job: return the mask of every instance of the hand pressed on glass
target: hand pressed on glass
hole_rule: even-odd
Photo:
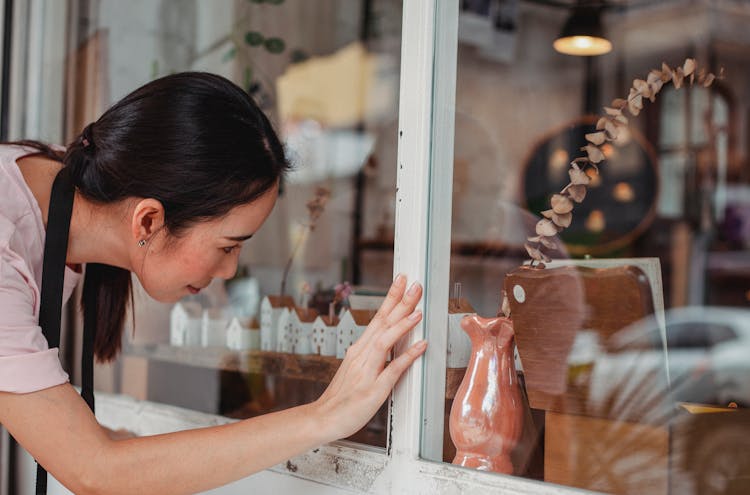
[[[402,374],[426,349],[427,343],[420,340],[385,366],[390,351],[397,342],[418,324],[422,317],[421,311],[415,309],[422,295],[422,287],[416,282],[406,291],[406,277],[400,274],[394,281],[384,302],[360,339],[350,347],[339,369],[328,387],[314,405],[327,420],[326,426],[332,429],[329,433],[334,438],[342,438],[352,434],[365,425],[383,403]]]

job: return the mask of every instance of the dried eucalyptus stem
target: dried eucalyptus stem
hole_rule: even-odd
[[[551,260],[545,251],[555,249],[554,237],[571,224],[574,204],[582,202],[586,195],[586,187],[592,179],[586,172],[590,170],[598,174],[598,165],[606,159],[602,147],[606,143],[616,141],[622,129],[626,128],[629,119],[624,115],[626,110],[633,116],[637,116],[643,108],[643,99],[648,98],[652,103],[664,84],[672,83],[675,89],[680,89],[685,83],[691,86],[696,82],[704,87],[709,87],[717,77],[702,67],[698,68],[694,59],[688,58],[681,67],[670,68],[666,63],[662,63],[661,69],[651,70],[645,80],[635,79],[626,99],[617,98],[611,102],[611,106],[604,107],[605,113],[596,123],[596,131],[585,135],[588,144],[579,149],[586,155],[574,159],[569,170],[570,183],[551,198],[551,208],[542,212],[543,218],[536,225],[536,236],[528,237],[525,247],[531,259],[528,264],[533,267],[544,268],[544,264]],[[719,74],[718,78],[723,78],[723,68]]]
[[[307,238],[308,234],[314,230],[318,220],[324,211],[326,205],[330,197],[330,191],[326,188],[322,187],[318,187],[313,198],[306,204],[308,211],[309,222],[303,226],[304,230],[299,236],[291,253],[284,270],[280,290],[280,295],[285,295],[286,284],[289,272],[295,258],[299,250]]]
[[[536,225],[536,236],[528,237],[525,247],[530,257],[528,267],[542,268],[551,260],[546,251],[556,249],[555,236],[571,224],[574,205],[583,201],[587,192],[586,187],[591,181],[588,170],[598,174],[598,165],[606,159],[602,147],[609,142],[616,141],[622,129],[627,127],[628,119],[624,114],[626,110],[632,116],[637,116],[643,108],[643,99],[648,98],[652,103],[664,84],[672,83],[675,89],[679,89],[686,83],[691,86],[696,82],[704,87],[710,87],[716,79],[723,79],[723,67],[717,76],[697,66],[695,59],[689,58],[680,66],[673,68],[663,62],[661,68],[650,71],[645,80],[641,79],[634,80],[627,99],[615,98],[609,107],[604,107],[605,114],[597,121],[596,131],[585,135],[587,144],[579,149],[587,154],[571,161],[569,171],[570,183],[558,193],[552,196],[550,202],[551,208],[542,212],[543,218]],[[510,308],[507,295],[503,291],[499,314],[510,317]]]

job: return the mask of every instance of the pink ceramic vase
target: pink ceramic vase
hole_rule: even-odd
[[[523,416],[523,404],[514,364],[513,347],[513,329],[511,320],[503,317],[486,318],[473,315],[462,318],[461,326],[471,339],[472,351],[466,373],[459,387],[451,409],[449,424],[451,438],[458,451],[452,463],[481,470],[509,474],[514,474],[510,455],[521,435]]]

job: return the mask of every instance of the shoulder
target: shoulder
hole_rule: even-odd
[[[15,145],[0,145],[0,212],[5,218],[14,223],[21,217],[34,212],[35,201],[33,193],[27,184],[17,162],[18,159],[34,152],[31,148]]]
[[[12,247],[13,240],[8,238],[6,221],[0,215],[0,286],[0,366],[0,392],[28,393],[67,382],[67,376],[60,366],[57,349],[50,349],[41,329],[38,324],[40,292],[36,279],[35,269],[26,258]]]

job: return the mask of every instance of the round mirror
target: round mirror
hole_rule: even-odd
[[[600,165],[598,175],[593,169],[588,172],[591,179],[585,199],[574,207],[572,224],[560,234],[570,253],[578,255],[589,254],[599,255],[610,253],[627,245],[647,228],[653,220],[658,192],[658,178],[655,155],[651,147],[637,130],[629,127],[616,141],[601,146],[606,158]],[[532,150],[525,164],[522,188],[526,208],[540,216],[542,211],[550,208],[550,197],[564,188],[569,182],[568,171],[572,160],[586,154],[579,149],[587,144],[584,134],[596,132],[596,117],[591,116],[578,119],[544,136]]]

